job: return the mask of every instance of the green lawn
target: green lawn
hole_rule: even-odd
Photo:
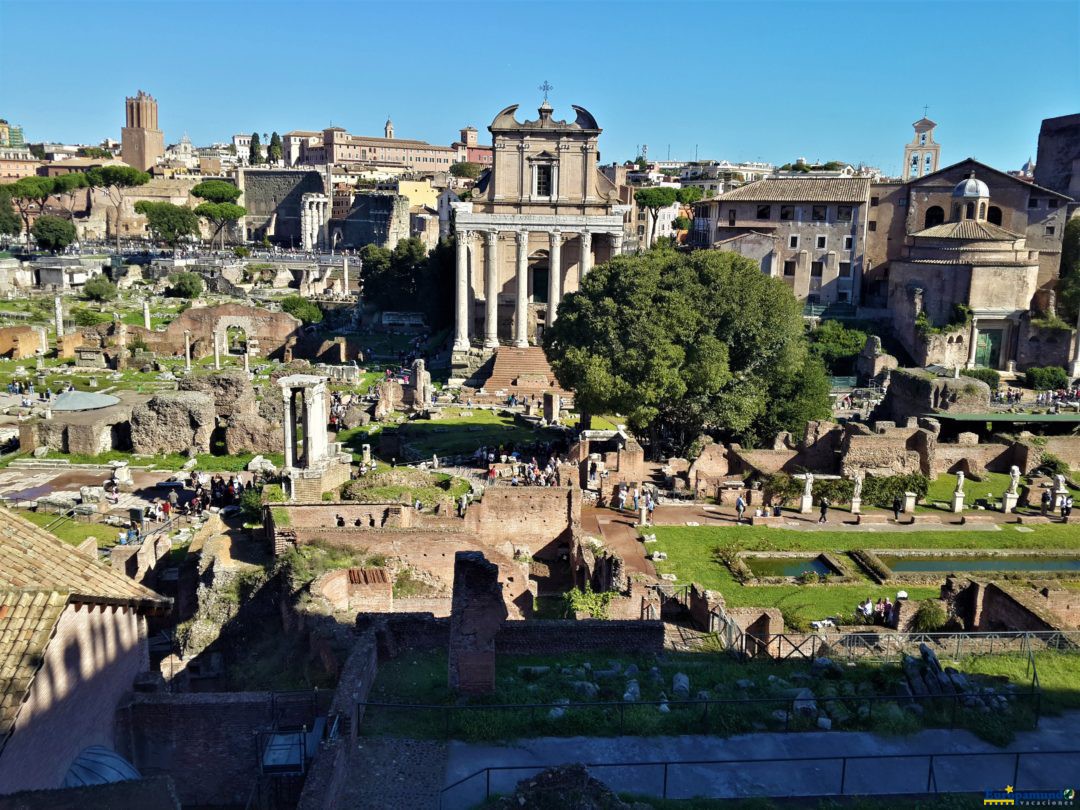
[[[951,707],[928,705],[922,722],[883,696],[893,695],[903,676],[897,664],[862,661],[841,668],[833,679],[812,678],[808,661],[758,659],[744,663],[723,652],[644,654],[603,652],[551,655],[501,655],[496,658],[496,690],[490,695],[462,699],[448,689],[446,651],[410,652],[381,664],[369,698],[372,702],[440,707],[397,709],[368,706],[360,732],[367,735],[396,734],[404,726],[416,737],[450,737],[469,740],[502,740],[540,736],[595,736],[709,733],[721,736],[784,727],[772,714],[788,707],[793,688],[808,684],[822,706],[830,710],[842,703],[848,716],[834,718],[835,728],[872,730],[890,735],[951,724]],[[960,709],[956,722],[999,744],[1009,741],[1015,729],[1032,727],[1034,699],[1019,698],[1011,712],[990,717]],[[961,671],[1006,677],[1024,691],[1032,679],[1010,659],[1000,663],[982,658],[959,662]],[[1045,670],[1057,689],[1056,670],[1064,684],[1080,675],[1080,655],[1046,654]],[[711,700],[728,700],[732,703],[710,705],[707,714],[702,704],[681,704],[672,698],[672,678],[677,671],[689,676],[691,700],[703,689]],[[623,693],[631,677],[639,683],[642,702],[671,698],[667,714],[655,706],[623,702]],[[564,716],[551,718],[550,707],[556,701],[568,701]],[[812,719],[792,718],[792,730],[807,730],[814,726]],[[594,683],[596,694],[581,692],[576,682]],[[612,702],[614,706],[574,708],[574,704]],[[489,709],[492,704],[516,704],[514,709]],[[744,678],[752,682],[745,690],[736,684]],[[633,675],[624,672],[631,665],[638,669]],[[442,706],[458,707],[448,713]]]
[[[727,566],[714,559],[714,550],[719,547],[758,551],[846,551],[858,548],[917,549],[1080,549],[1080,532],[1074,527],[1055,524],[1022,528],[1033,530],[1022,532],[1009,523],[998,530],[870,531],[801,531],[779,528],[657,526],[647,531],[656,534],[658,542],[647,544],[648,551],[664,551],[669,559],[656,562],[658,572],[677,574],[677,584],[695,583],[721,592],[729,606],[777,607],[784,611],[786,619],[798,626],[804,622],[843,613],[850,614],[856,604],[868,597],[892,596],[896,586],[879,586],[859,573],[859,584],[837,584],[744,586],[735,580]],[[937,587],[904,586],[912,600],[936,597],[940,591]]]
[[[513,415],[489,410],[473,409],[447,408],[443,418],[436,420],[413,420],[398,427],[406,446],[406,459],[427,459],[434,453],[441,456],[471,453],[481,446],[515,446],[553,438],[555,434],[544,429],[537,429],[517,421]],[[471,416],[462,416],[463,413],[471,413]]]
[[[164,455],[138,456],[128,452],[113,450],[98,455],[67,454],[51,450],[46,457],[50,459],[64,459],[74,464],[107,464],[113,461],[127,461],[136,466],[153,466],[159,469],[172,470],[180,470],[190,459],[185,455],[177,453]],[[256,454],[244,453],[245,454],[223,455],[201,454],[197,455],[198,469],[205,472],[235,472],[244,470]],[[280,468],[284,463],[284,453],[264,453],[263,456]]]
[[[119,529],[99,523],[84,523],[69,519],[60,522],[48,531],[68,544],[78,545],[90,537],[96,537],[98,548],[109,548],[116,544]],[[20,510],[19,515],[38,526],[44,528],[49,524],[58,520],[59,516],[51,513]]]

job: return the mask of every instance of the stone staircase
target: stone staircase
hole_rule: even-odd
[[[502,401],[511,394],[528,397],[541,397],[546,391],[558,394],[566,401],[573,396],[560,387],[542,349],[538,347],[519,348],[501,347],[496,349],[492,360],[481,368],[469,381],[471,387],[484,389],[485,395],[473,396],[474,401],[484,401],[485,396],[494,401]]]

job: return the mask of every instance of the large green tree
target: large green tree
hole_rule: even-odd
[[[687,186],[677,190],[676,195],[677,201],[684,205],[690,205],[704,198],[704,192],[700,187],[692,186]]]
[[[1074,324],[1080,311],[1080,217],[1073,217],[1066,224],[1064,229],[1059,274],[1060,279],[1057,290],[1058,304],[1061,313],[1070,324]]]
[[[204,285],[202,278],[198,274],[188,271],[182,271],[170,276],[171,285],[168,289],[166,294],[172,297],[192,299],[198,298],[203,293]]]
[[[54,253],[65,248],[76,240],[76,234],[74,226],[71,222],[63,218],[50,215],[40,215],[35,221],[31,230],[34,237],[39,247]]]
[[[53,192],[54,184],[53,178],[31,176],[22,178],[11,184],[4,186],[23,223],[23,230],[28,236],[30,233],[30,217],[33,212],[43,213],[46,201]]]
[[[282,299],[281,306],[283,311],[301,320],[305,325],[321,323],[324,318],[323,312],[316,303],[299,295],[290,295]]]
[[[649,217],[648,222],[646,247],[651,247],[654,240],[654,230],[659,210],[672,206],[677,200],[677,189],[670,187],[650,187],[641,189],[635,192],[634,198],[639,207],[646,209]]]
[[[203,200],[194,210],[197,216],[207,220],[215,228],[210,241],[221,234],[221,248],[224,249],[225,232],[227,228],[240,220],[246,213],[246,209],[234,203],[241,194],[240,189],[234,184],[221,180],[206,180],[192,188],[192,195]]]
[[[199,235],[199,221],[195,211],[185,206],[179,206],[171,203],[142,200],[135,203],[135,211],[146,217],[148,227],[154,237],[174,249],[180,241],[187,237]]]
[[[13,208],[11,194],[8,186],[0,185],[0,235],[15,235],[19,233],[21,229],[21,225],[19,217]]]
[[[267,150],[267,158],[270,163],[275,165],[279,163],[283,160],[283,144],[280,136],[275,130],[271,135]]]
[[[802,433],[806,419],[826,417],[830,411],[820,363],[810,363],[799,304],[783,281],[763,275],[756,263],[733,253],[706,251],[684,254],[667,249],[622,257],[596,268],[583,282],[581,290],[567,295],[559,306],[557,323],[545,332],[544,347],[561,384],[575,392],[575,400],[586,413],[624,413],[633,428],[648,439],[654,456],[670,449],[682,454],[703,430],[752,445],[770,440],[778,428]]]
[[[60,198],[67,211],[69,220],[74,220],[74,206],[80,190],[87,188],[89,184],[86,174],[82,172],[70,172],[70,173],[58,176],[53,179],[53,194]]]
[[[104,275],[100,274],[89,279],[85,284],[82,291],[84,297],[88,299],[101,302],[114,300],[118,294],[117,286]]]
[[[148,184],[151,178],[149,174],[133,167],[117,164],[90,168],[86,173],[87,180],[92,188],[100,188],[104,190],[116,209],[113,224],[115,237],[118,251],[120,246],[121,224],[123,216],[123,204],[125,192],[129,189]]]
[[[253,132],[250,139],[248,161],[250,165],[256,165],[262,162],[261,142],[258,132]]]
[[[481,166],[473,162],[460,162],[451,165],[450,170],[450,174],[455,177],[472,179],[476,179],[481,174]]]

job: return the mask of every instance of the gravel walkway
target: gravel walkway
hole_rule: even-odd
[[[350,810],[385,810],[389,808],[409,808],[413,810],[433,810],[439,806],[439,794],[444,783],[447,759],[447,744],[441,741],[404,739],[384,737],[360,738],[348,765],[348,781],[343,790],[339,807]]]

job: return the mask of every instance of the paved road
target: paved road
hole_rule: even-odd
[[[1018,734],[1015,742],[1003,749],[988,744],[967,731],[929,730],[903,737],[885,737],[865,732],[762,733],[723,738],[709,736],[582,738],[541,738],[504,745],[449,743],[445,785],[449,785],[485,767],[547,765],[578,762],[652,762],[672,760],[754,759],[807,757],[872,756],[870,760],[848,761],[845,776],[845,793],[868,795],[927,792],[930,753],[946,755],[934,761],[934,774],[939,792],[980,792],[1014,783],[1021,790],[1057,790],[1080,786],[1080,756],[1052,752],[1080,749],[1080,711],[1043,719],[1038,730]],[[668,798],[712,797],[717,798],[839,795],[842,761],[834,759],[808,763],[670,766],[667,776]],[[663,766],[592,768],[592,774],[615,789],[650,796],[663,796],[664,772]],[[444,794],[444,809],[473,807],[484,799],[485,779],[482,775]],[[538,769],[526,767],[521,770],[491,773],[492,793],[511,793],[515,784]],[[1014,782],[1016,751],[1041,753],[1022,757]],[[948,757],[968,752],[987,754],[983,757]]]

